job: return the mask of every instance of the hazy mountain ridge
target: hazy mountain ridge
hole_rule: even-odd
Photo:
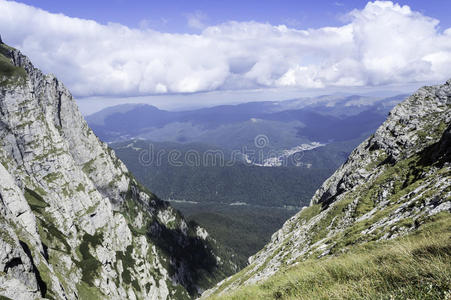
[[[134,107],[130,104],[111,107],[86,117],[88,123],[102,140],[110,142],[141,138],[157,141],[167,141],[188,143],[193,142],[199,142],[231,149],[239,149],[245,146],[252,147],[255,136],[264,133],[269,139],[269,148],[276,150],[290,149],[305,143],[339,141],[356,138],[366,131],[371,132],[381,124],[389,110],[397,103],[403,99],[405,95],[400,95],[392,98],[381,98],[357,96],[332,96],[273,102],[253,102],[235,105],[224,105],[188,111],[165,111],[150,105],[138,104]],[[323,128],[334,129],[328,131]]]
[[[139,298],[163,299],[174,298],[186,298],[196,294],[235,269],[226,255],[219,254],[220,249],[206,231],[196,224],[187,223],[179,213],[140,185],[107,145],[99,141],[83,119],[69,91],[53,75],[45,75],[33,67],[30,61],[18,51],[0,43],[0,228],[0,296],[28,299],[41,297],[62,299]]]
[[[451,206],[451,79],[443,85],[422,88],[392,110],[388,118],[373,135],[357,147],[342,166],[318,190],[312,199],[310,207],[305,208],[285,223],[282,229],[273,235],[272,240],[257,254],[249,259],[250,265],[239,273],[219,284],[216,288],[205,293],[205,298],[211,294],[238,297],[245,295],[250,299],[272,295],[277,298],[306,297],[310,295],[358,297],[381,296],[440,297],[447,293],[445,280],[450,268],[436,267],[444,273],[427,273],[424,278],[420,273],[406,274],[410,265],[395,265],[403,259],[421,266],[427,272],[435,272],[420,264],[423,256],[408,251],[428,251],[427,246],[432,249],[428,257],[435,263],[450,264],[449,249]],[[405,248],[404,256],[393,250],[398,255],[395,261],[386,265],[404,270],[403,276],[411,276],[416,280],[404,281],[400,277],[384,282],[382,278],[365,278],[365,274],[395,274],[395,269],[384,273],[384,269],[366,269],[359,272],[359,267],[372,260],[372,249],[383,247],[382,241],[396,239],[419,231],[412,242],[401,240]],[[363,249],[368,255],[354,251],[357,259],[354,263],[355,274],[348,267],[345,253],[354,249]],[[383,265],[390,250],[379,250],[373,254]],[[343,281],[339,282],[340,275],[333,273],[333,269],[343,274]],[[322,287],[320,278],[313,278],[315,273],[323,278]],[[285,272],[295,277],[284,278]],[[347,288],[340,292],[340,283]],[[368,243],[367,249],[357,247]],[[302,273],[303,266],[308,269],[307,273]]]

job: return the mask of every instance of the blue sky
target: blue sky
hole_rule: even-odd
[[[225,1],[199,0],[167,0],[163,1],[123,0],[90,0],[66,1],[44,0],[35,1],[34,0],[19,1],[55,13],[62,13],[68,16],[95,20],[101,23],[116,22],[132,27],[139,27],[143,25],[142,21],[147,22],[148,26],[159,31],[172,32],[191,32],[196,31],[186,23],[188,18],[198,16],[207,25],[214,25],[232,20],[237,21],[253,21],[265,23],[270,23],[274,25],[284,24],[297,28],[315,28],[327,26],[337,26],[343,23],[341,17],[352,9],[363,9],[368,1],[356,0],[327,1],[297,0],[229,0]],[[402,5],[408,5],[413,9],[423,14],[440,20],[442,29],[451,27],[451,1],[447,0],[410,0],[408,1],[394,1]]]
[[[419,1],[286,1],[267,0],[253,1],[123,1],[14,1],[0,0],[0,33],[4,41],[29,56],[35,65],[45,72],[54,74],[63,81],[77,99],[83,112],[88,113],[106,106],[122,103],[138,102],[149,103],[167,109],[174,109],[261,100],[279,100],[337,92],[354,93],[410,92],[421,85],[441,83],[451,77],[451,0]]]

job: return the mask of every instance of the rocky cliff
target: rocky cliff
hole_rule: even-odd
[[[202,228],[194,224],[188,224],[179,213],[141,186],[107,145],[99,141],[83,119],[69,91],[53,76],[44,74],[33,66],[29,59],[16,50],[0,42],[0,274],[0,296],[18,299],[48,298],[59,299],[144,299],[187,298],[197,294],[235,269],[220,253],[220,249]]]
[[[284,224],[283,228],[273,235],[270,243],[254,256],[249,259],[250,265],[238,274],[220,283],[216,288],[206,292],[204,296],[225,294],[236,289],[263,282],[274,275],[283,273],[299,263],[307,260],[339,256],[355,246],[371,242],[375,243],[408,235],[420,229],[430,222],[435,222],[433,217],[439,215],[449,221],[451,208],[451,80],[442,85],[422,88],[393,109],[385,122],[374,134],[355,149],[344,164],[318,189],[311,201],[311,205],[303,209]],[[268,289],[268,285],[263,284],[261,290]]]

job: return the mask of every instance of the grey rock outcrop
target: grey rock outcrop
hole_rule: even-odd
[[[50,298],[61,299],[158,299],[189,298],[209,287],[215,280],[233,272],[235,268],[224,259],[217,259],[219,249],[213,239],[197,233],[204,231],[194,224],[188,224],[178,212],[142,187],[110,149],[95,136],[82,117],[69,91],[53,76],[44,74],[33,66],[29,59],[13,48],[0,43],[0,163],[0,295],[16,299]]]
[[[413,95],[395,107],[390,113],[387,119],[375,134],[353,151],[346,163],[337,170],[317,191],[311,201],[312,204],[330,202],[341,193],[365,181],[372,174],[366,170],[368,165],[375,159],[380,153],[384,153],[384,159],[392,164],[417,152],[437,141],[437,134],[441,133],[439,129],[434,135],[434,130],[439,128],[441,123],[449,124],[451,117],[449,110],[451,103],[451,79],[443,85],[438,87],[425,87],[420,89]]]
[[[221,282],[215,288],[203,293],[204,297],[217,293],[223,293],[241,286],[263,281],[284,268],[309,258],[315,258],[342,253],[354,245],[367,242],[391,239],[408,234],[431,220],[432,215],[444,214],[451,218],[451,79],[443,85],[424,87],[395,107],[390,113],[387,119],[374,134],[361,144],[352,152],[347,160],[315,193],[310,204],[286,222],[282,228],[272,236],[271,241],[259,252],[249,259],[250,265],[238,274]]]

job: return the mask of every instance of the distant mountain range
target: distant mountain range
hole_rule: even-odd
[[[397,103],[404,99],[406,95],[401,95],[388,98],[379,98],[359,96],[326,96],[274,102],[254,102],[235,105],[226,105],[187,111],[169,111],[161,110],[153,106],[144,104],[128,104],[111,107],[86,117],[87,122],[101,139],[107,142],[115,142],[139,138],[155,141],[167,141],[185,143],[198,142],[230,149],[240,149],[245,146],[253,148],[256,135],[265,135],[269,141],[268,148],[280,151],[290,149],[305,143],[317,142],[326,143],[349,140],[367,135],[383,122],[389,110]]]

